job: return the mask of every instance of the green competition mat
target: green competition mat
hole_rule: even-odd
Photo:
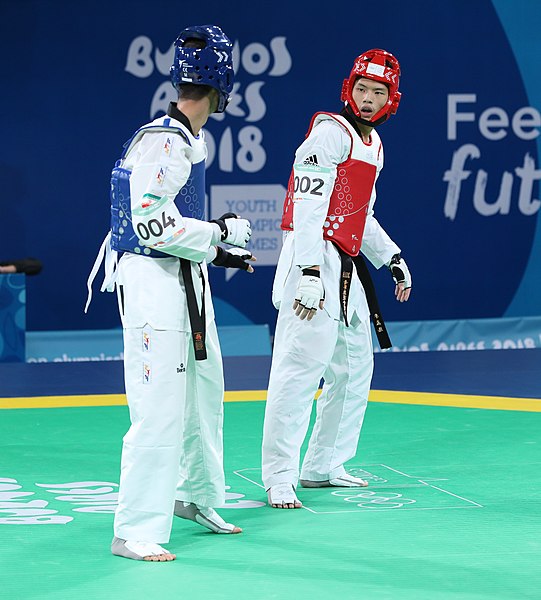
[[[221,599],[242,600],[299,599],[482,600],[520,600],[541,598],[541,413],[533,412],[378,403],[370,402],[356,458],[346,467],[371,481],[365,489],[334,488],[297,490],[305,509],[281,510],[268,508],[260,477],[260,446],[265,402],[228,402],[225,407],[225,463],[228,492],[227,506],[219,510],[223,517],[245,529],[240,536],[215,535],[189,521],[176,519],[168,549],[178,555],[172,563],[143,563],[112,556],[109,551],[118,483],[121,440],[129,424],[126,406],[0,410],[0,589],[5,600],[64,600]]]

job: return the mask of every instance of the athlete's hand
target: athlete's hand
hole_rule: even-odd
[[[250,251],[239,248],[231,248],[227,250],[218,246],[216,248],[217,252],[217,256],[212,262],[214,265],[227,268],[234,268],[246,270],[249,273],[254,273],[254,268],[246,261],[256,261],[256,257],[254,257]]]
[[[324,290],[319,271],[315,269],[311,268],[309,269],[303,269],[303,274],[299,282],[296,293],[293,309],[296,315],[302,320],[306,319],[309,321],[314,317],[318,308],[322,309],[324,304]]]
[[[221,241],[222,241],[231,245],[245,248],[252,234],[250,223],[247,219],[240,218],[235,213],[226,213],[219,218],[220,219],[211,220],[210,223],[215,223],[220,227],[221,233]]]
[[[411,292],[412,282],[412,278],[406,263],[403,258],[401,258],[400,254],[396,254],[391,259],[388,265],[387,265],[391,273],[396,285],[395,292],[396,299],[400,302],[404,302],[408,300]]]

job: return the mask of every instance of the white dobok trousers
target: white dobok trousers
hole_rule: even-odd
[[[323,481],[339,476],[345,472],[343,464],[355,455],[367,403],[373,369],[373,352],[368,309],[359,311],[365,317],[361,321],[355,312],[348,328],[342,319],[334,319],[324,310],[319,310],[311,321],[301,320],[296,316],[289,298],[282,301],[278,316],[266,406],[262,452],[262,478],[266,489],[279,483],[290,483],[296,487],[299,479],[300,450],[307,432],[313,403],[321,378],[325,380],[322,393],[316,403],[316,420],[303,463],[300,478],[315,481]]]
[[[221,356],[215,321],[207,322],[206,344],[208,359],[196,362],[190,333],[185,331],[155,329],[150,326],[124,328],[124,358],[125,380],[131,425],[123,440],[119,497],[114,524],[114,534],[123,539],[164,543],[169,541],[175,499],[207,506],[221,506],[225,501],[225,485],[223,467],[223,374]],[[153,265],[152,258],[136,262],[131,259],[141,276],[130,283],[128,269],[119,276],[125,308],[123,322],[129,321],[131,296],[144,303],[145,288],[155,295],[156,301],[160,298],[159,288],[167,287],[169,303],[175,287],[180,302],[184,303],[182,281],[178,279],[178,260],[166,259]]]

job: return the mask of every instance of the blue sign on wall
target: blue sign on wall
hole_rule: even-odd
[[[211,284],[222,308],[241,313],[247,322],[274,324],[275,312],[270,300],[274,267],[281,244],[279,217],[294,151],[302,141],[312,114],[319,110],[338,111],[341,84],[357,54],[371,47],[383,47],[401,60],[403,99],[397,115],[378,129],[385,147],[386,165],[379,180],[376,217],[401,248],[414,276],[414,292],[407,306],[395,303],[391,278],[384,269],[375,275],[382,309],[388,320],[459,319],[540,314],[541,276],[538,266],[541,259],[539,136],[541,124],[541,86],[537,72],[541,51],[535,24],[541,19],[541,5],[534,1],[489,0],[440,2],[388,0],[381,18],[367,17],[365,6],[348,6],[348,10],[315,10],[313,2],[292,3],[278,0],[267,8],[240,8],[214,0],[184,8],[176,18],[168,1],[142,2],[85,5],[66,1],[47,3],[36,1],[2,3],[1,55],[13,57],[4,66],[0,113],[3,143],[0,149],[1,216],[0,221],[1,253],[39,256],[45,270],[28,284],[28,328],[34,330],[107,328],[119,325],[115,301],[110,295],[96,294],[89,315],[83,315],[87,276],[100,243],[108,228],[109,174],[123,144],[137,127],[162,113],[175,94],[168,77],[172,43],[179,31],[189,24],[219,23],[235,43],[236,81],[233,100],[226,113],[209,119],[208,207],[210,218],[231,209],[253,220],[252,251],[259,257],[255,275],[211,269]]]
[[[0,362],[25,362],[25,337],[26,323],[25,302],[26,298],[25,280],[26,276],[22,274],[0,274]]]

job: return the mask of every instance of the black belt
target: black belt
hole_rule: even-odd
[[[202,285],[201,313],[199,313],[198,306],[193,281],[191,267],[191,261],[186,259],[180,258],[180,265],[184,281],[192,336],[196,360],[207,360],[207,355],[205,342],[206,332],[205,295],[205,280],[202,274],[200,265],[199,268],[201,273]]]
[[[346,327],[350,326],[349,325],[347,317],[347,311],[349,295],[353,270],[353,264],[352,257],[340,251],[341,261],[340,291],[340,300],[342,313]]]
[[[350,256],[337,247],[341,260],[340,295],[341,309],[346,327],[349,326],[347,316],[347,308],[353,268],[354,263],[360,280],[365,292],[369,309],[371,319],[373,323],[380,348],[385,349],[391,348],[392,344],[382,316],[377,297],[375,287],[365,261],[361,255],[353,257]]]
[[[379,345],[382,350],[391,348],[392,344],[382,316],[378,301],[374,284],[364,258],[360,255],[352,258],[354,264],[355,264],[358,275],[365,292],[372,322],[373,322]]]

